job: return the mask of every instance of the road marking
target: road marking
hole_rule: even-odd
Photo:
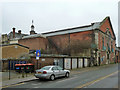
[[[100,69],[101,68],[97,68],[93,69],[88,69],[84,71],[78,72],[77,72],[73,74],[74,77],[67,79],[55,82],[57,83],[69,80],[77,78],[78,77],[75,77],[79,75],[74,75],[74,74],[78,74],[83,73],[89,71]]]
[[[116,73],[118,73],[118,71],[117,71],[115,72],[114,72],[108,75],[97,79],[90,82],[89,82],[75,88],[82,88],[92,84],[104,79],[111,76]]]
[[[21,85],[25,83],[19,83],[20,84],[8,85],[8,86],[3,86],[2,88],[12,87],[12,86],[18,86],[18,85]],[[0,88],[1,88],[1,87]]]

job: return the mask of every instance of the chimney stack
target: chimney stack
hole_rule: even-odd
[[[21,34],[21,30],[18,30],[18,33]]]
[[[15,28],[13,28],[13,38],[15,38]]]

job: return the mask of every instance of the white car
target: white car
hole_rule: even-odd
[[[70,71],[69,70],[65,70],[59,66],[46,66],[40,69],[36,70],[35,77],[41,79],[41,78],[46,79],[54,80],[56,78],[64,76],[68,78],[70,74]]]

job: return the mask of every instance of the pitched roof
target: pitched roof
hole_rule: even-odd
[[[92,24],[90,25],[82,26],[70,28],[59,30],[49,32],[38,34],[31,35],[27,36],[25,36],[21,39],[32,38],[37,37],[41,37],[45,38],[51,36],[60,35],[72,33],[80,32],[84,31],[88,31],[98,29],[100,29],[100,26],[104,23],[106,19],[108,19],[110,23],[110,27],[111,26],[114,37],[116,38],[113,30],[112,25],[110,21],[110,17],[108,16],[101,22],[90,23]]]
[[[41,34],[34,34],[32,35],[22,37],[22,39],[33,38],[37,37],[41,37],[45,38],[47,37]]]
[[[83,26],[70,28],[61,30],[52,31],[52,32],[43,33],[41,34],[47,36],[45,37],[50,36],[59,35],[63,34],[74,33],[79,32],[92,30],[97,29],[99,29],[100,25],[101,22],[94,22],[96,23],[91,23],[91,25]]]
[[[15,33],[15,38],[18,39],[22,38],[24,36],[28,36],[28,34],[21,34],[23,33],[20,34],[16,32]],[[10,39],[13,39],[13,32],[10,32],[8,35],[9,40]]]
[[[66,34],[79,32],[92,30],[99,29],[100,29],[100,27],[106,20],[107,18],[109,20],[112,31],[115,38],[116,40],[115,34],[113,30],[112,25],[110,19],[110,18],[108,15],[103,21],[99,22],[91,23],[91,25],[89,25],[77,27],[70,28],[66,29],[53,31],[44,33],[41,34],[47,37],[50,36],[59,35]]]

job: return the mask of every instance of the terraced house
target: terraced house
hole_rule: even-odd
[[[114,62],[115,58],[115,48],[116,36],[115,36],[113,28],[111,22],[110,18],[108,15],[103,21],[99,22],[91,23],[91,25],[84,26],[80,27],[75,27],[62,30],[57,30],[55,31],[38,34],[33,34],[29,36],[25,36],[17,42],[23,45],[27,46],[31,49],[29,50],[35,50],[40,49],[44,51],[41,53],[58,54],[72,56],[78,56],[91,57],[94,59],[90,59],[94,61],[94,65],[96,65],[100,63],[102,64],[106,64]]]

